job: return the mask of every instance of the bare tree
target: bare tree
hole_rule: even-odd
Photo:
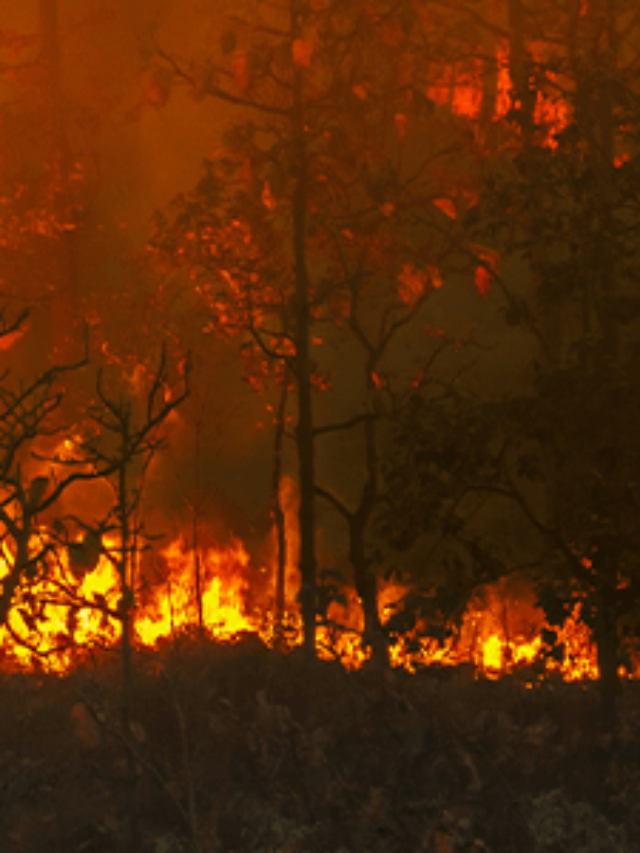
[[[102,542],[102,551],[117,571],[120,588],[119,605],[115,615],[122,625],[121,646],[122,676],[121,718],[122,734],[126,749],[128,797],[129,805],[127,850],[138,850],[135,752],[131,740],[133,677],[132,663],[134,618],[137,585],[136,572],[139,556],[152,537],[148,534],[140,511],[144,492],[145,476],[155,455],[165,444],[163,428],[169,416],[188,396],[190,364],[187,359],[177,386],[171,386],[166,353],[163,348],[157,368],[148,378],[147,388],[143,396],[133,394],[124,389],[119,380],[120,389],[109,388],[103,371],[98,372],[96,387],[96,400],[88,409],[88,421],[84,436],[77,441],[77,455],[66,464],[87,469],[110,484],[113,494],[113,502],[106,517],[99,524],[99,530],[115,536],[115,545]]]
[[[0,624],[6,624],[20,588],[33,583],[47,573],[51,556],[56,546],[55,539],[38,530],[38,518],[53,508],[71,485],[78,480],[95,479],[99,472],[73,471],[61,479],[57,478],[55,465],[51,465],[45,474],[41,468],[34,474],[34,462],[45,445],[63,432],[65,426],[59,421],[65,392],[60,380],[88,364],[86,352],[77,361],[51,367],[27,382],[13,380],[9,370],[0,375],[0,539],[6,571],[1,583],[0,596]],[[26,332],[28,312],[24,311],[13,319],[8,319],[4,311],[0,311],[0,339],[12,344],[11,339]]]

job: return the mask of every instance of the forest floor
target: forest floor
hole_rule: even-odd
[[[640,850],[640,683],[626,683],[620,702],[620,720],[615,740],[600,733],[597,684],[568,684],[551,678],[531,685],[521,673],[493,681],[476,679],[468,667],[417,672],[365,670],[348,674],[337,664],[306,665],[296,653],[280,656],[249,637],[232,647],[185,640],[157,652],[137,654],[129,735],[122,728],[119,662],[115,653],[63,677],[33,674],[0,675],[0,852],[11,853],[116,853],[133,848],[141,853],[449,853],[468,851],[528,853],[625,853]]]

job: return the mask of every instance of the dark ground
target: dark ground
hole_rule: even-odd
[[[0,853],[108,853],[125,850],[125,838],[133,816],[139,837],[138,853],[400,853],[469,851],[571,853],[625,853],[640,850],[640,684],[626,683],[616,744],[600,734],[597,687],[550,680],[528,687],[523,673],[495,681],[475,680],[469,668],[382,673],[372,670],[347,674],[336,664],[317,664],[311,671],[296,655],[280,656],[249,638],[236,647],[189,642],[136,658],[135,696],[130,737],[136,792],[128,784],[127,749],[121,724],[118,656],[64,677],[7,674],[0,679]]]

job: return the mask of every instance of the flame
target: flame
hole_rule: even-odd
[[[484,87],[484,67],[481,59],[472,59],[463,63],[446,67],[439,78],[428,87],[427,96],[436,104],[447,107],[458,116],[475,121],[480,120],[485,96]],[[534,111],[534,121],[542,136],[541,143],[546,147],[557,148],[556,135],[566,128],[570,120],[570,115],[568,103],[553,92],[561,90],[559,75],[546,69],[544,77],[548,85],[537,90]],[[492,118],[494,122],[499,122],[509,115],[514,105],[513,92],[509,67],[509,46],[501,43],[496,50],[496,64],[497,76]],[[544,44],[530,43],[529,48],[535,61],[541,61]]]
[[[135,644],[148,648],[197,627],[196,564],[201,575],[203,632],[219,642],[232,642],[247,631],[255,634],[271,647],[275,641],[273,610],[275,575],[272,565],[254,566],[241,540],[234,540],[227,544],[193,551],[181,536],[161,551],[152,567],[138,567],[137,602],[132,612]],[[539,676],[556,671],[567,681],[598,678],[597,655],[586,626],[580,621],[578,605],[557,634],[564,654],[561,660],[545,660],[542,633],[546,620],[528,592],[515,599],[500,584],[486,590],[482,599],[469,605],[459,628],[442,643],[426,635],[422,623],[403,636],[393,636],[389,652],[391,665],[413,671],[431,665],[453,667],[466,662],[482,677],[493,678],[539,664]],[[102,556],[96,568],[77,581],[63,553],[50,567],[47,577],[39,581],[31,591],[38,604],[37,620],[31,620],[26,596],[18,597],[7,626],[0,631],[0,646],[5,667],[27,670],[37,667],[63,674],[93,650],[117,646],[122,628],[118,613],[121,597],[119,576],[107,554]],[[340,661],[349,671],[361,667],[370,655],[362,645],[363,614],[354,588],[345,589],[345,603],[332,602],[316,634],[319,658]],[[302,643],[302,626],[295,596],[297,589],[297,539],[295,531],[289,540],[285,626],[286,641],[289,648]],[[401,584],[383,583],[378,594],[382,619],[410,590]],[[286,513],[292,516],[295,506],[290,485],[284,484],[283,494]],[[12,556],[5,547],[0,557],[6,575]],[[117,549],[117,542],[110,541],[106,550]],[[27,646],[16,642],[16,636],[27,641]]]
[[[134,644],[151,648],[199,626],[206,635],[220,642],[231,642],[250,631],[271,647],[284,638],[289,648],[302,643],[302,627],[297,600],[299,545],[297,520],[298,504],[295,482],[286,476],[281,482],[280,498],[286,521],[285,612],[282,626],[275,626],[275,556],[256,568],[241,540],[195,550],[180,536],[148,561],[139,559],[135,567],[135,605],[131,613]],[[26,670],[36,667],[63,674],[97,649],[116,647],[121,637],[121,583],[116,567],[119,542],[113,538],[103,542],[103,554],[91,570],[69,557],[69,548],[50,560],[44,577],[17,598],[7,626],[0,631],[0,647],[5,667]],[[467,662],[480,674],[491,679],[539,661],[544,651],[541,634],[545,617],[530,599],[512,600],[500,586],[485,591],[484,599],[469,606],[460,626],[443,643],[427,636],[428,626],[422,623],[404,636],[391,636],[390,665],[411,671],[432,665],[452,667]],[[316,631],[319,658],[340,661],[349,671],[363,666],[371,652],[362,646],[363,615],[355,589],[346,588],[343,603],[332,602]],[[567,680],[598,678],[595,650],[576,610],[557,637],[564,649],[563,661],[547,663],[543,671],[555,669]],[[379,590],[379,608],[384,620],[411,590],[402,584],[382,583]],[[0,575],[7,575],[14,558],[5,542],[0,557]],[[34,538],[39,550],[50,534],[43,527]],[[60,453],[74,454],[72,440],[60,448]],[[201,589],[201,606],[197,602],[197,588]]]
[[[168,569],[166,582],[137,618],[135,624],[137,637],[144,645],[153,646],[159,639],[169,637],[197,622],[197,608],[195,571],[197,558],[204,582],[202,598],[202,614],[204,626],[219,639],[227,639],[243,631],[256,630],[257,624],[244,612],[248,583],[245,575],[249,562],[249,556],[239,540],[226,547],[206,550],[196,555],[186,547],[184,539],[180,538],[168,546],[162,553]]]
[[[9,615],[8,624],[0,630],[0,643],[6,663],[18,669],[30,669],[36,665],[59,673],[68,669],[78,660],[80,650],[113,645],[118,639],[117,620],[109,616],[109,611],[116,613],[119,601],[117,572],[112,564],[105,558],[100,561],[97,570],[86,575],[79,584],[75,583],[65,554],[51,566],[49,575],[29,589],[29,593],[19,592]],[[13,558],[6,546],[0,558],[0,574],[4,579],[13,563]],[[37,601],[37,614],[34,618],[30,602]],[[24,643],[16,642],[15,638],[21,638]]]
[[[280,486],[280,503],[285,516],[286,541],[284,613],[280,625],[276,625],[276,535],[272,532],[270,553],[257,565],[240,539],[195,550],[182,535],[162,549],[136,556],[131,584],[134,591],[130,614],[133,643],[148,649],[196,629],[218,642],[232,642],[248,632],[260,637],[266,645],[291,648],[302,643],[303,634],[298,602],[299,570],[298,498],[294,480],[283,476]],[[6,626],[0,629],[0,657],[6,668],[23,670],[42,669],[63,674],[98,650],[116,648],[122,634],[122,584],[117,568],[121,544],[113,534],[96,542],[85,532],[83,538],[63,549],[51,549],[40,571],[41,577],[18,592]],[[537,678],[554,671],[566,680],[598,679],[597,652],[577,606],[558,632],[552,656],[543,641],[543,629],[549,628],[529,586],[506,581],[480,591],[467,607],[459,626],[438,640],[428,634],[431,627],[423,617],[405,634],[394,633],[388,627],[390,665],[412,671],[431,665],[451,667],[469,663],[478,675],[492,679],[511,672],[535,668]],[[370,657],[370,649],[362,647],[363,612],[354,587],[341,588],[341,600],[332,601],[317,625],[317,648],[320,659],[339,660],[348,671],[360,668]],[[380,581],[377,600],[383,624],[393,625],[388,619],[414,590],[400,583]],[[6,539],[0,548],[0,580],[8,574],[15,558]],[[46,542],[52,542],[52,532],[41,526],[33,535],[33,554],[41,553]],[[60,453],[74,454],[73,440],[60,447]]]

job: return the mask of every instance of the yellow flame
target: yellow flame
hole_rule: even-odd
[[[273,608],[275,572],[272,566],[252,567],[248,553],[240,540],[194,553],[181,536],[160,553],[161,580],[138,577],[139,595],[131,613],[136,643],[148,647],[198,625],[196,571],[200,571],[203,627],[209,637],[229,642],[245,632],[253,632],[271,647],[275,640]],[[79,580],[73,576],[64,553],[49,568],[49,574],[29,591],[39,606],[37,625],[30,625],[28,599],[18,596],[9,620],[9,628],[0,629],[0,644],[6,666],[23,669],[43,667],[55,672],[67,672],[89,648],[115,646],[122,633],[118,614],[121,596],[120,579],[112,561],[104,554],[95,569]],[[483,602],[468,607],[459,629],[442,643],[420,634],[420,627],[404,636],[394,637],[388,653],[391,665],[412,671],[430,665],[453,666],[469,662],[484,677],[494,678],[541,659],[544,616],[531,600],[511,600],[499,586],[486,591]],[[362,646],[363,615],[355,589],[346,589],[346,604],[331,603],[325,623],[317,626],[318,657],[328,660],[337,659],[349,670],[360,668],[371,653]],[[567,680],[598,678],[597,655],[587,627],[580,621],[578,606],[559,633],[558,640],[564,647],[563,661],[546,663],[546,670],[556,670]],[[295,565],[297,543],[295,534],[288,544],[286,638],[290,647],[302,642],[302,623],[295,598],[298,586]],[[382,583],[379,592],[380,613],[386,614],[409,590],[400,584]],[[13,559],[5,544],[0,559],[0,572],[5,575]],[[31,649],[15,642],[15,634],[27,640]],[[288,513],[293,515],[293,501],[286,500]],[[117,549],[117,542],[109,542],[106,549]]]

